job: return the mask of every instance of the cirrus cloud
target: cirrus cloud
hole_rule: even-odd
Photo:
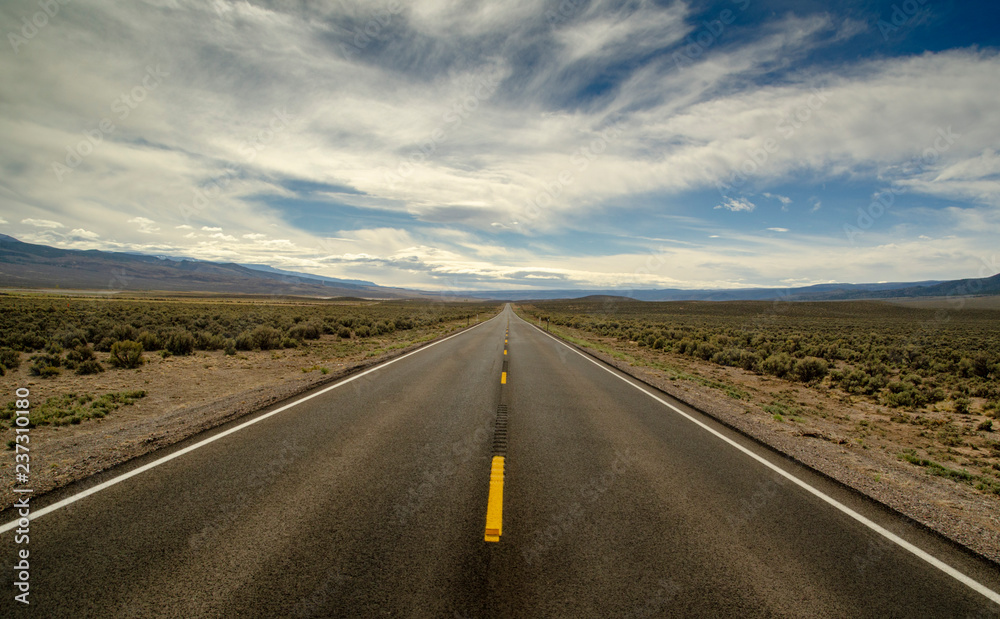
[[[689,2],[486,3],[469,0],[414,0],[382,20],[378,30],[358,37],[379,9],[364,3],[281,3],[258,1],[127,3],[94,0],[55,19],[27,53],[0,57],[0,80],[20,86],[6,93],[0,118],[0,165],[7,171],[0,189],[4,229],[22,238],[67,247],[96,247],[308,268],[319,274],[363,277],[398,286],[443,287],[456,280],[480,287],[534,282],[583,287],[629,279],[664,243],[675,249],[641,285],[734,287],[836,279],[821,259],[824,251],[868,256],[869,262],[839,265],[848,280],[939,279],[967,275],[976,255],[989,255],[1000,196],[1000,126],[994,108],[1000,91],[997,43],[977,30],[913,28],[884,40],[870,16],[837,7],[735,2],[723,24],[718,8]],[[160,65],[170,76],[126,114],[108,103],[141,84],[149,66]],[[114,125],[60,183],[52,183],[52,170],[108,117]],[[929,23],[974,23],[975,7],[927,7]],[[896,198],[868,223],[871,195]],[[0,7],[5,22],[20,23],[20,8],[12,2]],[[934,244],[922,258],[911,243]],[[120,36],[102,36],[111,23]],[[844,235],[846,225],[863,234]]]

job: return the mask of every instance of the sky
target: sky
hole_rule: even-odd
[[[557,288],[735,288],[984,277],[1000,271],[1000,6],[988,1],[922,0],[824,2],[808,0],[639,1],[563,0],[267,1],[189,0],[39,0],[0,3],[3,44],[0,67],[0,231],[24,241],[66,248],[123,251],[243,263],[429,290]]]

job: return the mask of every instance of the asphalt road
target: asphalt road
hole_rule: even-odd
[[[216,435],[215,440],[31,521],[30,608],[17,603],[9,575],[0,607],[4,616],[71,617],[772,617],[1000,617],[999,605],[726,441],[732,441],[994,591],[1000,591],[1000,571],[815,474],[761,448],[657,392],[653,393],[725,437],[719,436],[521,320],[508,309],[497,318],[341,385],[224,436],[225,427],[173,448],[173,453]],[[508,407],[501,541],[484,542],[495,419],[500,404]],[[35,510],[157,460],[168,450],[32,502]],[[14,565],[14,534],[0,534],[0,562]]]

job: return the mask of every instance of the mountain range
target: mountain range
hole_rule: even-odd
[[[115,291],[204,292],[208,293],[290,295],[328,298],[345,296],[375,299],[414,298],[477,299],[500,300],[575,298],[598,295],[629,297],[643,301],[703,300],[708,301],[761,300],[816,301],[985,295],[1000,295],[1000,274],[989,277],[957,280],[858,284],[829,283],[803,287],[699,290],[673,289],[593,289],[460,291],[442,293],[381,286],[371,281],[335,278],[294,272],[259,264],[218,263],[193,259],[95,250],[70,250],[22,242],[11,236],[0,234],[0,287],[36,289],[52,288]]]
[[[244,265],[129,253],[94,250],[70,250],[22,242],[10,236],[0,234],[0,287],[17,288],[53,288],[116,291],[132,291],[201,292],[235,294],[295,295],[327,298],[345,296],[384,299],[425,296],[419,292],[381,286],[358,280],[344,280],[279,270],[263,265]]]
[[[900,282],[860,284],[832,283],[790,288],[706,289],[702,290],[680,289],[640,289],[542,290],[468,291],[458,294],[483,299],[554,299],[577,298],[587,296],[622,296],[644,301],[718,301],[757,300],[818,301],[961,296],[980,295],[1000,295],[1000,274],[991,277],[944,281]]]

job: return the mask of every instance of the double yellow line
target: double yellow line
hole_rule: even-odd
[[[491,465],[489,492],[484,539],[488,542],[499,542],[502,533],[503,491],[505,455],[497,453],[496,440],[494,446],[494,454]],[[505,329],[503,354],[505,358],[508,354],[507,347],[509,335],[509,318],[506,331]],[[501,371],[501,385],[506,385],[507,371]],[[496,433],[500,425],[500,408],[498,408],[498,415]],[[503,432],[506,432],[506,418],[503,422]]]

